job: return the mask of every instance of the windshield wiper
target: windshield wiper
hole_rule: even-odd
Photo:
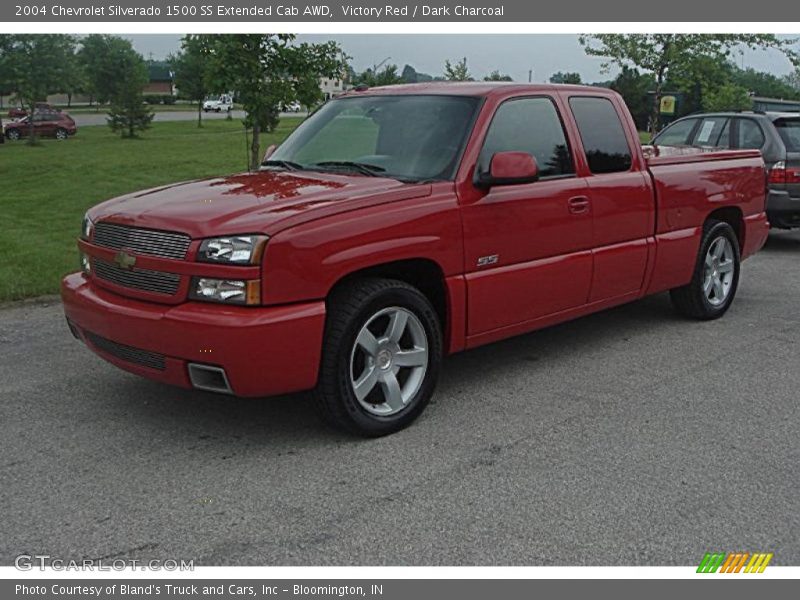
[[[372,176],[379,176],[379,174],[385,172],[385,168],[367,163],[364,163],[352,161],[323,161],[311,165],[314,167],[329,167],[334,169],[341,168],[355,170],[365,175]]]
[[[281,160],[266,160],[261,163],[261,167],[276,167],[281,168],[292,171],[301,170],[305,168],[302,164],[291,161]]]

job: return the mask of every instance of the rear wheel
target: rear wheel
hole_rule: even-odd
[[[386,279],[366,279],[348,285],[335,292],[328,303],[328,314],[319,382],[314,394],[323,418],[338,428],[361,435],[374,437],[391,433],[403,428],[416,419],[430,400],[436,384],[442,353],[441,330],[435,310],[425,296],[415,288],[399,281]]]
[[[19,140],[20,138],[20,132],[15,129],[11,129],[6,132],[6,137],[10,140]]]
[[[67,139],[68,135],[68,131],[62,128],[58,128],[55,133],[55,137],[59,140],[63,140]]]
[[[670,291],[673,304],[680,313],[693,318],[705,320],[718,318],[728,310],[735,296],[738,286],[740,270],[740,252],[738,239],[733,229],[728,223],[712,220],[705,224],[697,261],[691,282],[687,285]]]

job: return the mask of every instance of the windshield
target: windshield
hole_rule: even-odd
[[[800,119],[781,119],[774,122],[776,128],[786,147],[787,151],[792,152],[800,152]]]
[[[294,131],[264,165],[275,167],[314,170],[347,171],[411,181],[452,179],[480,101],[478,97],[429,95],[400,95],[396,96],[369,96],[344,98],[327,103]]]

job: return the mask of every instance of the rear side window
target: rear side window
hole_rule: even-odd
[[[574,97],[569,100],[571,109],[576,120],[590,169],[594,173],[606,173],[626,171],[630,169],[632,162],[632,156],[621,121],[611,101],[606,98]]]
[[[697,119],[687,119],[676,122],[665,129],[655,138],[654,143],[661,145],[667,145],[678,146],[689,145],[689,138],[697,122]]]
[[[717,147],[722,133],[726,128],[727,123],[729,119],[726,117],[709,117],[701,120],[700,124],[696,131],[692,145],[707,147]]]
[[[492,156],[497,152],[514,151],[526,152],[535,157],[541,176],[557,176],[575,174],[572,158],[561,121],[553,100],[545,97],[510,99],[499,106],[494,116],[486,136],[479,160],[479,169],[483,172],[488,171]]]
[[[780,119],[773,122],[788,152],[800,152],[800,119]]]
[[[738,129],[736,137],[736,147],[744,149],[759,149],[765,144],[765,138],[760,126],[754,121],[750,119],[738,119]]]

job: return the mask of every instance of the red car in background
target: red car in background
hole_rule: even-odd
[[[64,139],[77,133],[77,126],[73,119],[66,113],[55,111],[37,111],[33,116],[33,128],[36,136],[43,137],[54,137],[57,139]],[[24,117],[24,118],[7,124],[5,127],[5,137],[11,140],[16,140],[29,135],[30,129],[30,117]]]
[[[20,119],[25,117],[29,114],[26,108],[18,106],[16,107],[11,107],[8,112],[8,117],[12,119]],[[36,112],[42,111],[43,112],[61,112],[57,108],[47,103],[36,103],[35,108]]]

